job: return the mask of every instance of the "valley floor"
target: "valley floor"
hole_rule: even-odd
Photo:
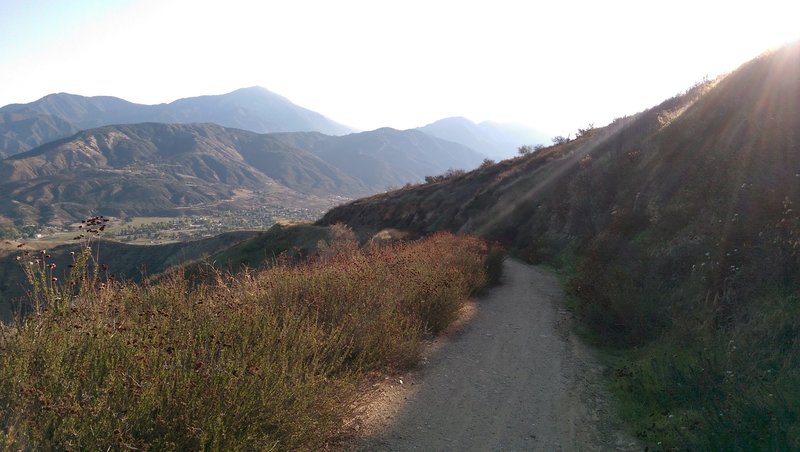
[[[563,294],[554,275],[542,269],[508,259],[505,265],[502,285],[492,290],[472,306],[474,316],[452,333],[442,346],[432,345],[420,369],[407,375],[393,377],[377,387],[362,413],[362,439],[355,449],[372,450],[481,450],[544,450],[548,451],[597,450],[637,450],[636,442],[620,432],[615,424],[606,396],[599,383],[602,368],[570,332],[570,314],[559,307]]]

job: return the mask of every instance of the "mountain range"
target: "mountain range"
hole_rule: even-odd
[[[286,132],[318,132],[328,135],[345,135],[355,131],[315,112],[294,104],[286,98],[259,87],[241,89],[222,95],[210,95],[180,99],[167,104],[144,105],[109,96],[88,97],[66,93],[50,94],[36,101],[25,104],[11,104],[0,108],[0,158],[23,152],[54,140],[67,137],[79,131],[103,126],[151,122],[184,124],[189,123],[209,123],[261,133]],[[524,126],[486,121],[477,124],[465,118],[455,117],[440,120],[416,129],[432,136],[464,145],[490,158],[501,159],[513,156],[520,145],[546,142],[549,138],[544,134]]]
[[[145,123],[108,126],[84,131],[0,161],[0,197],[6,198],[0,209],[0,215],[39,223],[70,222],[95,212],[121,216],[174,214],[179,208],[199,210],[245,203],[323,208],[343,198],[369,194],[384,190],[388,185],[422,181],[425,176],[440,173],[451,167],[472,168],[481,162],[482,156],[465,146],[431,137],[421,132],[385,129],[342,136],[331,136],[313,132],[261,134],[209,124],[179,124]]]
[[[387,128],[358,133],[317,113],[298,106],[263,88],[253,86],[226,94],[182,99],[166,104],[144,105],[109,96],[87,97],[63,93],[48,95],[31,103],[5,105],[0,111],[0,166],[0,199],[5,198],[0,214],[15,223],[69,222],[96,211],[119,215],[167,214],[179,209],[205,210],[214,206],[234,207],[259,200],[272,205],[324,208],[345,198],[372,194],[393,186],[402,186],[455,168],[468,170],[478,166],[487,155],[509,155],[517,146],[533,140],[531,131],[488,122],[475,124],[463,118],[450,118],[424,127],[403,131]]]
[[[317,113],[294,104],[287,99],[260,87],[251,87],[237,90],[227,94],[184,98],[167,104],[147,105],[133,103],[119,98],[107,96],[88,97],[63,93],[51,94],[31,103],[6,105],[0,109],[0,156],[8,156],[31,149],[55,139],[67,137],[78,131],[102,126],[149,122],[172,123],[214,123],[227,127],[243,129],[259,133],[305,131],[315,131],[331,135],[341,135],[353,132],[353,129],[337,123]]]

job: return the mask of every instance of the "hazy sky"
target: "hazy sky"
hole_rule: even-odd
[[[659,103],[705,77],[728,71],[770,47],[800,37],[800,2],[787,0],[729,1],[598,1],[552,0],[547,2],[494,0],[424,1],[285,0],[277,1],[127,0],[0,0],[0,105],[32,101],[55,91],[86,95],[112,95],[141,103],[159,103],[196,95],[225,93],[241,87],[260,85],[335,120],[360,129],[383,127],[410,128],[449,116],[520,122],[554,134],[566,134],[591,122],[600,125]]]

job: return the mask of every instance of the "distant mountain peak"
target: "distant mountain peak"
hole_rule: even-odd
[[[390,127],[383,127],[376,129],[372,132],[389,133],[398,133],[401,131],[400,130]]]
[[[261,86],[256,85],[254,86],[246,87],[237,89],[228,94],[237,93],[265,93],[278,96],[279,95],[270,90],[266,88]]]
[[[452,116],[454,117],[449,117],[441,119],[427,125],[428,126],[436,124],[457,124],[472,125],[476,125],[476,123],[463,116]]]

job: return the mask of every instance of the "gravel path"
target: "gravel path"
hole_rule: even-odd
[[[539,450],[544,451],[641,450],[612,425],[606,398],[596,380],[602,370],[589,353],[569,332],[569,314],[561,309],[559,304],[563,295],[555,276],[547,271],[509,259],[505,265],[504,283],[478,300],[475,316],[427,357],[420,370],[397,379],[388,397],[396,402],[376,404],[383,415],[383,424],[361,443],[360,450],[481,451]]]

